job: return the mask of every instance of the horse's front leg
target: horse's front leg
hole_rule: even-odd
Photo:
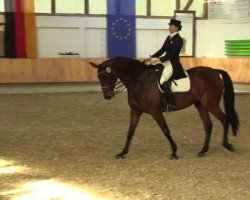
[[[142,112],[136,109],[132,108],[131,107],[130,116],[130,124],[129,128],[126,142],[124,147],[121,153],[117,154],[115,158],[117,159],[124,158],[124,156],[128,153],[130,144],[136,128],[138,124],[140,117],[142,113]]]
[[[178,156],[176,154],[177,150],[177,146],[172,138],[170,134],[170,131],[168,127],[164,117],[161,112],[157,112],[159,111],[155,112],[151,114],[152,116],[156,121],[162,130],[164,134],[167,138],[170,144],[172,149],[172,153],[170,159],[178,159]]]

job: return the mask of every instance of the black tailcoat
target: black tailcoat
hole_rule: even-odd
[[[165,62],[169,60],[170,60],[171,64],[173,68],[173,73],[172,78],[175,79],[179,79],[187,76],[184,73],[182,65],[180,62],[179,55],[183,45],[183,41],[179,34],[174,35],[170,40],[170,36],[167,37],[162,47],[156,53],[151,56],[154,57],[160,57],[161,62]],[[165,52],[165,55],[161,57],[160,56]]]

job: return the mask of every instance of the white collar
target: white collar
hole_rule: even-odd
[[[177,32],[173,32],[175,33],[170,34],[170,38],[171,38],[177,34],[179,33]]]

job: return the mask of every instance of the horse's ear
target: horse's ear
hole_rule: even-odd
[[[92,67],[97,68],[100,66],[94,63],[90,62],[89,62]]]

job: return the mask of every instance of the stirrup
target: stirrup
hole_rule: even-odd
[[[173,111],[177,110],[176,109],[176,106],[168,103],[166,105],[166,110],[170,112]]]
[[[162,97],[161,110],[163,112],[167,112],[176,111],[177,109],[176,105],[169,104],[166,100],[166,98],[164,97]]]

